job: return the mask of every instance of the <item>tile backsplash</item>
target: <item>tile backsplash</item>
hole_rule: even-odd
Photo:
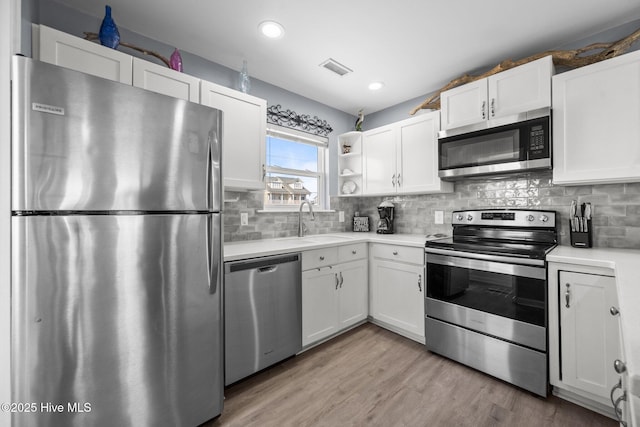
[[[331,209],[336,212],[317,212],[315,221],[310,221],[307,212],[303,218],[308,227],[308,234],[350,231],[352,218],[356,211],[369,217],[373,231],[378,217],[376,206],[384,200],[391,200],[395,205],[395,229],[397,233],[430,234],[451,232],[451,212],[458,209],[511,207],[558,211],[560,244],[569,244],[568,220],[571,200],[576,199],[578,203],[589,202],[593,205],[594,247],[640,248],[640,183],[573,186],[557,186],[552,184],[550,170],[524,175],[508,176],[498,179],[471,179],[455,182],[454,193],[404,196],[331,198]],[[262,192],[226,192],[225,198],[239,200],[225,203],[224,241],[249,240],[297,236],[298,212],[258,212],[262,207]],[[436,225],[434,219],[435,211],[444,211],[445,225]],[[249,213],[249,226],[240,226],[240,212]],[[345,223],[338,222],[338,211],[345,211]]]

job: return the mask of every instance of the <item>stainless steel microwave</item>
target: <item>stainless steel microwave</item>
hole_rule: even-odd
[[[542,117],[501,126],[452,136],[439,137],[438,142],[439,168],[439,177],[444,180],[453,180],[466,177],[527,171],[537,169],[551,169],[552,162],[550,114]]]

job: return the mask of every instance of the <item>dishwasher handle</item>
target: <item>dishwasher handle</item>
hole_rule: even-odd
[[[279,264],[294,262],[298,262],[300,259],[300,254],[290,254],[290,255],[266,257],[241,261],[229,262],[225,263],[226,268],[224,269],[229,273],[238,271],[258,269],[259,272],[264,273],[270,272],[275,270]]]

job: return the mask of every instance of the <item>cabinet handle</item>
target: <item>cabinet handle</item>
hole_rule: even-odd
[[[319,257],[320,261],[324,261],[325,257],[323,256],[321,256]]]
[[[398,174],[397,176],[396,183],[397,181],[397,186],[400,187],[401,185],[401,174]]]
[[[394,255],[398,255],[398,251],[395,251],[394,249],[393,254]]]
[[[344,281],[344,279],[342,273],[342,272],[339,273],[340,277],[340,281],[339,286],[341,289]]]
[[[419,274],[418,279],[418,286],[419,292],[422,292],[422,276],[423,275]]]
[[[481,109],[482,119],[486,119],[486,115],[485,111],[486,101],[483,101],[481,107]]]
[[[339,286],[339,284],[338,273],[335,273],[336,286],[335,289],[337,290]]]
[[[626,391],[623,391],[621,396],[614,400],[614,394],[617,389],[622,389],[622,381],[623,380],[619,379],[618,383],[613,387],[610,393],[610,398],[613,405],[616,416],[618,420],[623,427],[625,427],[628,425],[622,419],[622,409],[618,407],[622,401],[626,401]]]
[[[617,373],[620,374],[624,373],[626,370],[626,364],[618,359],[617,358],[614,362],[614,368]]]
[[[616,307],[612,306],[609,311],[612,316],[615,316],[619,314],[619,310]]]
[[[352,250],[352,254],[354,255],[358,252],[356,250]]]
[[[495,117],[495,98],[492,98],[491,101],[491,116],[494,117]]]
[[[264,163],[262,166],[262,180],[264,183],[266,176],[266,168]]]
[[[566,303],[566,308],[570,308],[570,285],[568,282],[566,285],[565,299]]]
[[[395,179],[395,174],[393,174],[392,177],[391,182],[394,187],[396,186]]]

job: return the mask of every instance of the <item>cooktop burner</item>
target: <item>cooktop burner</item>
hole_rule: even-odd
[[[495,255],[534,259],[545,259],[547,253],[556,246],[557,242],[556,216],[554,211],[549,211],[510,209],[489,209],[485,210],[474,210],[456,211],[452,212],[453,237],[427,241],[425,247],[472,253]]]

